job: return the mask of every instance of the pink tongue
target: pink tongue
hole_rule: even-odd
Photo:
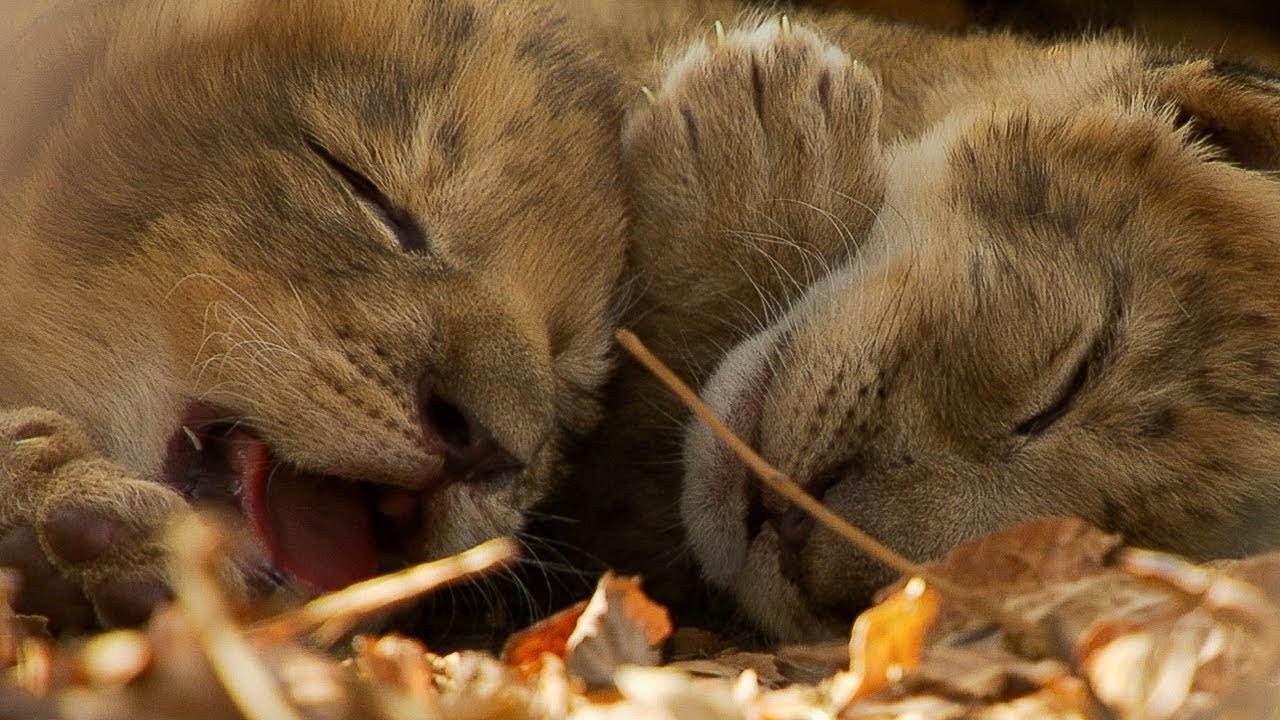
[[[233,431],[227,438],[230,448],[227,457],[231,468],[241,485],[243,510],[254,531],[266,546],[273,564],[296,580],[316,591],[332,591],[375,574],[377,561],[368,498],[352,484],[320,476],[307,476],[285,467],[271,467],[268,448],[263,442],[242,431]]]

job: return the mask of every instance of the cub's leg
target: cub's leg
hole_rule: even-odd
[[[871,226],[883,193],[882,157],[877,135],[880,110],[879,84],[871,72],[805,26],[774,16],[718,31],[711,27],[660,66],[647,94],[638,93],[624,130],[625,162],[634,199],[632,304],[623,321],[691,381],[702,384],[724,352],[758,329],[826,271],[856,250]],[[699,615],[701,608],[679,606],[703,595],[686,587],[696,574],[682,534],[678,508],[683,408],[642,369],[624,358],[615,384],[606,421],[551,513],[583,519],[574,529],[553,529],[551,534],[587,549],[613,567],[645,574],[649,590],[684,614]]]
[[[40,409],[0,410],[0,565],[17,568],[23,575],[16,609],[20,612],[47,615],[56,630],[81,630],[96,620],[103,625],[129,625],[144,621],[154,605],[166,599],[162,548],[157,534],[169,516],[186,504],[179,494],[160,484],[139,479],[124,467],[99,457],[87,435],[74,423],[60,414]]]

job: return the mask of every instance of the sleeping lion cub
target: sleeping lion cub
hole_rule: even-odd
[[[0,561],[25,571],[20,611],[47,613],[61,629],[138,621],[166,594],[156,530],[190,499],[237,508],[266,554],[247,579],[272,583],[286,575],[317,591],[364,578],[389,561],[439,556],[520,527],[525,509],[546,492],[566,440],[590,429],[599,417],[597,391],[607,372],[612,298],[625,253],[617,139],[618,75],[555,10],[536,3],[493,0],[200,0],[47,0],[6,5],[0,40],[5,66],[0,96],[0,475]]]
[[[678,370],[698,381],[721,417],[827,506],[913,558],[933,558],[968,537],[1033,516],[1072,513],[1125,534],[1131,542],[1206,557],[1245,553],[1280,542],[1280,187],[1268,173],[1280,167],[1280,80],[1229,64],[1170,56],[1125,42],[1103,40],[1043,46],[1000,34],[960,39],[838,15],[734,19],[726,7],[727,30],[709,23],[664,65],[626,123],[623,151],[637,204],[634,237],[639,293],[627,322]],[[747,478],[746,469],[695,422],[682,438],[668,428],[685,413],[628,362],[599,448],[629,447],[631,465],[589,464],[574,488],[599,486],[607,472],[616,488],[579,501],[614,522],[638,507],[671,507],[676,492],[666,477],[682,451],[685,477],[679,507],[697,564],[711,584],[731,591],[747,615],[780,639],[838,635],[889,573]],[[679,556],[621,535],[605,558],[661,576],[683,567]],[[628,506],[616,490],[625,480],[648,496]],[[645,532],[671,531],[660,517]]]

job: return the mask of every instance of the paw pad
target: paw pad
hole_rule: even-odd
[[[40,528],[50,549],[64,563],[75,564],[92,561],[105,553],[116,539],[120,529],[119,523],[103,514],[86,509],[73,507],[59,507],[50,512]]]
[[[167,586],[158,580],[142,578],[125,578],[106,582],[94,588],[92,594],[98,614],[105,624],[114,627],[129,627],[143,624],[157,607],[172,600],[172,593]]]

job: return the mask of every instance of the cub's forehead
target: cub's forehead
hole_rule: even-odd
[[[489,116],[536,104],[558,117],[564,114],[606,115],[620,97],[615,71],[585,39],[582,30],[545,3],[492,0],[383,0],[355,3],[344,0],[125,0],[128,4],[122,13],[101,76],[135,79],[152,90],[131,90],[127,82],[121,89],[143,104],[155,103],[146,97],[164,94],[177,102],[199,103],[198,95],[233,94],[263,117],[281,117],[281,104],[313,110],[369,111],[374,124],[414,125],[422,111]],[[333,121],[350,126],[352,118],[339,117]]]
[[[393,46],[403,37],[429,32],[439,41],[464,40],[475,32],[479,21],[500,19],[495,15],[478,12],[477,4],[464,0],[374,0],[364,3],[349,3],[342,0],[277,0],[267,3],[251,0],[98,0],[105,18],[110,16],[112,6],[117,9],[119,21],[117,44],[155,52],[170,46],[185,46],[222,37],[233,37],[268,25],[275,32],[259,36],[264,46],[277,42],[296,43],[314,28],[325,28],[328,42],[334,45],[358,45],[377,38],[385,46]]]
[[[886,200],[899,211],[906,207],[917,222],[917,233],[944,235],[960,242],[992,242],[1007,250],[1059,256],[1064,252],[1095,252],[1124,239],[1153,199],[1178,192],[1178,185],[1168,178],[1193,173],[1207,164],[1169,116],[1160,109],[1101,103],[1071,112],[1042,113],[1033,107],[986,107],[947,119],[915,143],[904,145],[895,151]]]
[[[1245,281],[1221,284],[1218,293],[1254,292],[1260,279],[1271,283],[1280,254],[1273,237],[1280,212],[1280,185],[1271,176],[1223,160],[1165,107],[1133,103],[1099,103],[1052,116],[1029,108],[1008,112],[989,110],[944,122],[929,135],[897,152],[881,219],[894,243],[915,238],[917,257],[937,256],[930,244],[944,244],[949,260],[938,266],[974,268],[972,287],[996,287],[1017,281],[1017,269],[1033,269],[1036,276],[1054,283],[1126,280],[1136,288],[1157,288],[1167,296],[1170,279],[1184,277],[1192,267],[1210,267],[1214,276],[1237,271]],[[1177,293],[1186,302],[1199,302],[1212,295],[1203,288]]]
[[[947,174],[951,181],[947,197],[951,209],[975,221],[996,240],[1058,243],[1120,233],[1133,219],[1150,165],[1159,130],[1149,123],[1137,128],[1089,117],[1045,118],[1026,112],[975,122],[947,152]]]
[[[24,197],[24,214],[54,218],[65,227],[64,242],[87,246],[94,257],[123,255],[123,247],[148,234],[184,235],[157,224],[158,217],[217,225],[199,213],[235,220],[256,219],[253,229],[311,227],[328,223],[336,230],[352,230],[335,203],[332,175],[309,147],[316,144],[418,217],[445,216],[480,239],[503,217],[535,215],[534,195],[575,199],[582,191],[550,158],[579,157],[578,173],[614,178],[616,74],[545,4],[492,0],[82,0],[97,5],[104,21],[85,74],[76,76],[59,123],[41,123],[40,172]],[[613,213],[613,204],[588,200],[555,217]],[[539,182],[499,184],[522,170]],[[237,224],[228,235],[246,234]]]

